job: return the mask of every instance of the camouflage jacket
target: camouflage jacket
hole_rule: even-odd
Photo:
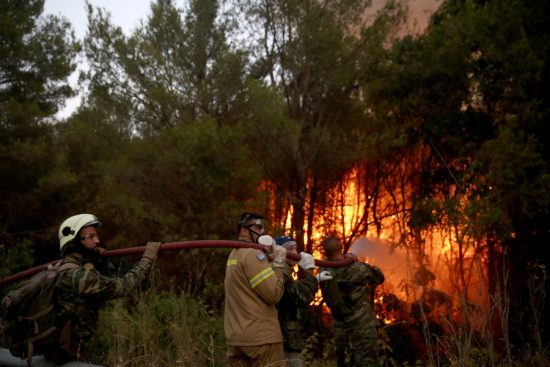
[[[355,262],[345,267],[337,268],[321,268],[320,271],[329,270],[333,276],[332,280],[323,281],[320,285],[325,302],[331,310],[332,316],[335,321],[342,321],[359,322],[369,324],[377,324],[376,317],[372,308],[371,289],[384,282],[384,276],[379,268],[360,262]]]
[[[152,264],[148,259],[142,259],[137,263],[122,277],[112,277],[108,276],[105,262],[100,259],[85,259],[80,253],[73,253],[64,258],[63,263],[73,263],[80,266],[61,273],[56,282],[54,300],[54,305],[56,309],[56,323],[60,328],[69,320],[71,324],[71,333],[81,340],[90,338],[96,330],[99,310],[106,301],[117,298],[127,296],[136,289],[143,279],[149,274]]]
[[[278,304],[278,309],[279,319],[284,338],[284,347],[286,351],[301,351],[304,347],[312,317],[310,314],[309,305],[313,300],[318,288],[316,277],[304,271],[302,278],[296,280],[292,278],[293,269],[287,265],[284,269],[284,293]]]

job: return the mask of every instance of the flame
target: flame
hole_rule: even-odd
[[[313,300],[310,304],[312,306],[318,306],[322,304],[323,302],[323,298],[322,294],[321,289],[318,289],[318,290]]]
[[[445,306],[447,315],[452,315],[457,312],[452,310],[466,294],[468,302],[485,309],[490,303],[485,287],[487,277],[484,254],[477,250],[483,245],[468,236],[467,223],[458,224],[451,220],[429,229],[410,233],[407,228],[409,220],[407,208],[411,208],[411,187],[399,181],[399,177],[405,177],[407,171],[414,170],[417,161],[412,153],[410,160],[395,168],[395,178],[387,177],[388,187],[393,187],[393,192],[381,187],[376,208],[369,207],[374,197],[365,191],[367,177],[357,168],[348,173],[328,195],[323,205],[332,209],[317,216],[312,225],[309,247],[313,248],[314,258],[322,258],[318,244],[326,233],[336,233],[342,239],[355,238],[349,245],[350,251],[356,254],[360,260],[379,267],[386,278],[374,303],[375,308],[384,324],[392,323],[404,316],[402,310],[397,311],[384,309],[389,295],[393,295],[410,305],[422,299],[431,291],[441,292],[449,297],[452,306]],[[353,235],[365,220],[364,214],[374,215],[375,210],[379,211],[378,226],[372,225],[361,229],[362,236]],[[291,228],[292,208],[289,208],[283,221],[285,228]],[[322,303],[322,296],[319,291],[311,305],[318,306]],[[420,158],[427,151],[421,148],[417,152]],[[435,208],[431,210],[432,215],[440,215]],[[303,233],[308,233],[307,220]],[[465,207],[467,203],[462,201],[461,205]]]
[[[365,235],[356,239],[350,246],[350,250],[360,257],[360,260],[381,268],[387,278],[383,286],[411,303],[421,298],[424,286],[416,283],[418,272],[425,268],[433,274],[433,280],[427,286],[444,291],[459,300],[461,296],[462,286],[453,278],[458,278],[458,274],[468,272],[468,277],[461,281],[476,287],[468,290],[468,297],[477,304],[487,304],[488,300],[479,289],[486,275],[481,264],[484,260],[475,252],[479,245],[465,234],[466,228],[456,225],[442,225],[422,232],[418,239],[408,239],[403,236],[408,219],[404,213],[394,213],[380,220],[379,228],[372,226],[368,227]],[[362,183],[365,179],[360,173],[360,169],[354,169],[346,175],[335,189],[335,203],[339,217],[335,222],[341,226],[338,231],[343,239],[350,234],[361,220],[364,212],[369,209],[366,204],[373,198],[361,191]],[[325,218],[321,218],[315,225],[316,238],[320,237],[321,229],[326,229]],[[391,207],[391,196],[379,197],[378,207]],[[459,259],[466,268],[462,271],[456,268]],[[405,185],[403,189],[403,200],[411,196],[406,194],[408,189]],[[436,209],[432,209],[432,214],[437,214]],[[417,154],[424,154],[421,148]],[[467,205],[463,200],[462,205]]]
[[[298,275],[299,268],[297,264],[296,264],[293,266],[292,277],[295,281],[296,280],[298,279],[299,273]]]

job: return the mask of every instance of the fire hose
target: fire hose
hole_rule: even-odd
[[[159,248],[159,252],[170,251],[199,248],[255,248],[264,251],[267,246],[248,242],[224,240],[199,240],[195,241],[175,242],[161,244]],[[0,280],[0,286],[4,286],[12,283],[32,276],[38,273],[44,269],[49,265],[57,262],[60,260],[55,260],[50,262],[46,263],[1,279]],[[125,248],[103,251],[101,257],[119,257],[137,255],[141,255],[145,249],[145,245],[136,247]],[[353,262],[348,259],[341,261],[328,261],[315,259],[315,265],[323,267],[343,267]],[[287,258],[295,261],[299,261],[301,257],[299,254],[292,254],[288,253]]]

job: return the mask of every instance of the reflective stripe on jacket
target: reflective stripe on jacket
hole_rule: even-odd
[[[281,297],[284,289],[282,269],[278,268],[273,269],[266,254],[259,250],[251,248],[239,248],[233,250],[228,257],[225,280],[225,300],[224,327],[227,344],[235,346],[251,346],[282,342],[283,339],[279,324],[276,305]]]

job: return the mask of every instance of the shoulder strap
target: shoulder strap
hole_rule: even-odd
[[[70,269],[74,269],[80,267],[80,265],[70,262],[66,262],[68,263],[64,263],[59,266],[59,272],[65,271]]]

